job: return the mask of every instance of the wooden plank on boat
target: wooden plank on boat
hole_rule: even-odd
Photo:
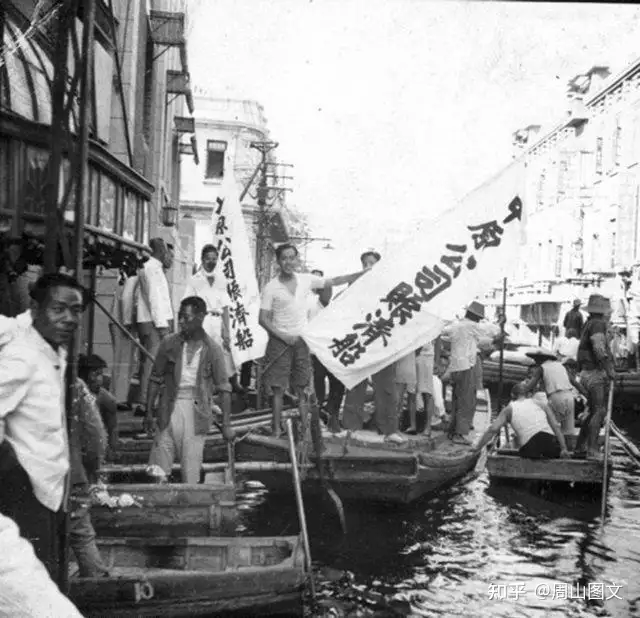
[[[91,509],[92,523],[98,535],[152,536],[163,535],[181,536],[186,535],[206,535],[230,533],[236,528],[237,512],[235,501],[235,487],[231,485],[141,484],[108,485],[107,490],[111,496],[130,495],[136,500],[136,505],[115,509],[105,506],[94,505]]]
[[[114,537],[112,538],[97,538],[98,546],[105,562],[109,568],[123,567],[132,568],[151,568],[181,570],[200,570],[216,572],[240,568],[291,565],[300,559],[298,537],[182,537],[178,538],[164,537],[130,537],[124,538]]]
[[[603,471],[604,465],[602,457],[596,460],[582,459],[530,459],[519,457],[516,450],[501,450],[490,453],[487,458],[487,470],[491,478],[531,480],[558,482],[571,482],[593,484],[601,484],[603,479]]]

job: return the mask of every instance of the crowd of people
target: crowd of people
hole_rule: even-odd
[[[67,348],[79,326],[89,297],[78,281],[65,274],[41,275],[31,289],[32,308],[14,319],[0,319],[0,536],[16,546],[15,560],[24,568],[35,559],[16,538],[16,526],[54,582],[64,581],[63,538],[68,538],[82,576],[97,577],[110,574],[97,548],[88,508],[90,488],[97,480],[103,460],[117,450],[117,396],[104,385],[106,362],[96,354],[77,358],[77,379],[69,386]],[[349,274],[328,278],[320,271],[299,274],[297,247],[285,243],[275,251],[280,273],[263,289],[259,319],[269,336],[262,379],[272,395],[273,435],[280,436],[284,392],[291,389],[299,399],[314,392],[331,432],[369,430],[382,434],[389,443],[402,444],[419,430],[429,436],[433,422],[444,414],[442,383],[451,384],[452,394],[448,438],[456,444],[472,446],[469,439],[478,389],[482,387],[481,349],[501,343],[501,327],[486,320],[484,305],[471,301],[463,318],[452,321],[435,341],[427,343],[348,390],[310,352],[301,335],[306,324],[331,304],[334,287],[350,285],[375,267],[382,257],[373,250],[361,255],[361,268]],[[216,273],[217,251],[213,245],[204,246],[200,269],[194,274],[179,305],[176,332],[165,270],[171,266],[171,250],[158,238],[150,242],[153,254],[136,276],[125,282],[119,302],[121,322],[135,333],[149,354],[143,356],[142,386],[136,403],[154,437],[149,461],[169,475],[175,459],[180,459],[182,482],[197,483],[200,479],[205,437],[220,414],[226,438],[233,438],[229,426],[232,390],[242,388],[230,353],[228,304],[223,279]],[[567,320],[565,340],[556,352],[540,350],[529,353],[535,362],[528,379],[513,389],[513,399],[473,448],[482,448],[507,422],[514,428],[523,457],[567,456],[563,435],[573,430],[576,391],[588,400],[576,451],[596,456],[598,433],[606,413],[607,392],[614,370],[609,343],[610,301],[594,293],[589,300],[587,321]],[[368,384],[373,388],[373,406],[365,406]],[[76,615],[60,600],[61,616]],[[133,345],[128,353],[116,348],[114,354],[121,359],[133,353]],[[418,408],[424,412],[419,423]]]

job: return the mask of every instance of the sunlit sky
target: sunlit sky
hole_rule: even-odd
[[[313,236],[330,237],[335,250],[324,250],[320,241],[309,244],[307,258],[330,275],[355,269],[362,250],[373,247],[388,254],[421,222],[432,218],[512,160],[511,133],[529,124],[555,125],[564,113],[567,81],[597,63],[620,69],[640,56],[640,7],[622,5],[379,0],[191,0],[191,29],[188,44],[192,82],[220,97],[255,99],[264,104],[272,139],[279,142],[278,159],[294,165],[289,204],[308,215]],[[428,243],[429,225],[421,227]]]

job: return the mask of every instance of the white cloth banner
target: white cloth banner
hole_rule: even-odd
[[[212,217],[213,243],[218,247],[219,257],[217,271],[224,277],[230,302],[229,310],[230,326],[230,344],[233,360],[237,367],[247,361],[262,357],[265,352],[268,335],[258,323],[260,298],[249,241],[235,181],[231,180],[226,183],[223,193],[225,197],[217,199]]]
[[[524,221],[523,196],[524,167],[522,162],[515,162],[498,175],[468,195],[456,206],[425,226],[421,233],[407,229],[407,241],[400,252],[386,256],[308,324],[302,335],[311,351],[348,389],[439,335],[446,321],[451,320],[457,310],[497,283],[502,276],[511,271],[524,238]]]

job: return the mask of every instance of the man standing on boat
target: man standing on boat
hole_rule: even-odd
[[[228,374],[230,378],[236,374],[230,350],[229,327],[229,315],[228,308],[230,303],[223,277],[216,277],[215,271],[218,261],[218,249],[212,244],[208,244],[203,247],[201,254],[201,267],[191,278],[185,290],[184,298],[191,296],[198,296],[205,301],[207,312],[203,325],[205,331],[223,350]]]
[[[336,433],[340,432],[339,415],[340,409],[345,390],[344,385],[319,361],[315,355],[311,355],[312,360],[313,378],[314,389],[319,407],[325,409],[328,416],[328,424],[330,431]],[[320,290],[314,290],[309,297],[309,307],[308,318],[310,322],[331,302],[332,291],[331,286]],[[311,274],[324,279],[324,272],[320,270],[312,270]],[[326,384],[327,379],[329,384],[329,390],[327,395]]]
[[[276,259],[280,270],[279,274],[263,287],[259,323],[270,334],[265,355],[264,385],[272,391],[273,425],[273,433],[277,438],[281,433],[281,418],[284,390],[289,386],[294,392],[301,401],[305,389],[309,386],[311,378],[311,362],[309,349],[300,334],[308,321],[308,298],[311,291],[351,283],[362,275],[362,271],[350,274],[327,279],[308,274],[300,274],[296,272],[298,261],[298,249],[293,245],[287,243],[276,247]]]
[[[498,434],[501,428],[508,423],[514,430],[518,439],[520,457],[531,459],[569,457],[563,433],[550,408],[526,397],[528,386],[524,383],[517,383],[512,390],[512,401],[500,413],[496,419],[486,431],[473,449],[478,452]]]
[[[19,328],[14,337],[3,347],[0,356],[0,512],[17,522],[21,535],[32,542],[36,554],[55,581],[60,581],[62,574],[62,539],[65,521],[64,504],[69,466],[69,448],[65,404],[66,349],[79,325],[86,302],[83,288],[74,278],[63,274],[50,274],[39,277],[30,293],[32,300],[32,325]]]
[[[164,269],[171,262],[171,256],[164,240],[160,238],[153,238],[148,242],[152,250],[152,255],[139,271],[136,304],[137,329],[141,344],[151,355],[155,355],[162,340],[171,332],[174,318],[169,286]],[[147,405],[146,397],[152,368],[150,360],[143,354],[140,359],[140,373],[139,406],[144,409]]]
[[[553,353],[542,349],[525,353],[537,363],[532,369],[530,378],[524,383],[528,393],[534,391],[540,383],[544,388],[548,402],[564,433],[573,433],[575,426],[575,401],[573,387],[580,391],[584,391],[583,387],[575,380]]]
[[[580,299],[576,298],[573,302],[573,308],[566,313],[563,321],[563,325],[565,330],[565,335],[571,328],[577,332],[578,337],[581,335],[584,324],[584,318],[580,309],[581,303]]]
[[[499,326],[485,322],[481,322],[485,316],[485,308],[481,303],[474,301],[468,306],[464,318],[449,325],[443,329],[442,336],[449,339],[451,344],[450,361],[448,371],[452,385],[452,417],[447,436],[455,443],[466,445],[472,444],[466,437],[470,431],[476,408],[477,384],[475,366],[478,361],[478,343],[483,337],[495,340],[500,337],[501,331]]]
[[[396,363],[392,363],[371,376],[374,392],[374,405],[373,424],[379,432],[385,436],[387,441],[394,443],[403,443],[407,441],[406,437],[399,433],[398,400],[398,393],[396,383]],[[365,399],[368,380],[364,380],[346,393],[343,413],[343,426],[345,430],[354,431],[363,429],[367,419],[365,413]],[[381,255],[377,251],[367,250],[359,257],[364,271],[370,270],[381,260]]]
[[[231,403],[230,394],[231,388],[226,371],[223,352],[219,345],[206,334],[202,326],[208,309],[203,299],[193,296],[182,299],[178,316],[179,332],[166,337],[160,345],[155,361],[149,385],[148,398],[149,405],[145,421],[148,432],[158,429],[150,455],[149,463],[160,467],[169,476],[176,453],[180,458],[182,482],[194,484],[199,482],[202,463],[205,438],[213,423],[213,397],[216,391],[221,393],[224,429],[228,430]]]
[[[610,300],[599,294],[592,294],[589,299],[586,309],[589,316],[582,333],[578,350],[578,362],[580,370],[580,382],[588,393],[589,416],[582,425],[575,452],[582,452],[586,444],[586,456],[592,458],[598,455],[598,436],[607,412],[607,401],[609,385],[615,376],[614,366],[609,344],[608,319],[611,312]]]

